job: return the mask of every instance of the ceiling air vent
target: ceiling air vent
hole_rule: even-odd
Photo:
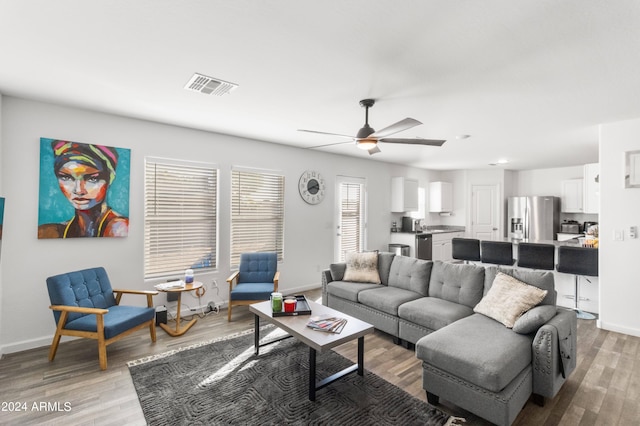
[[[198,92],[209,95],[221,96],[230,92],[239,86],[237,84],[210,77],[196,73],[184,87],[187,90]]]

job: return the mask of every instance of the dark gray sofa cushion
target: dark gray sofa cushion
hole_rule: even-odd
[[[485,276],[484,267],[473,265],[447,263],[439,261],[434,261],[429,284],[428,296],[442,299],[467,306],[472,308],[482,299],[484,292],[484,280]]]
[[[463,318],[420,339],[416,344],[416,356],[425,362],[480,387],[493,392],[499,392],[513,380],[522,370],[531,365],[532,359],[532,336],[515,333],[498,322],[480,314],[474,314],[468,317]]]
[[[364,305],[391,315],[396,316],[398,315],[398,307],[404,303],[420,298],[420,294],[407,290],[395,287],[387,286],[378,286],[378,288],[370,289],[361,291],[358,295],[358,302]]]
[[[404,256],[396,256],[391,264],[389,275],[388,285],[417,293],[422,296],[428,296],[429,275],[430,275],[433,262]]]
[[[510,275],[519,280],[547,291],[547,294],[539,305],[556,305],[557,295],[555,288],[554,274],[550,271],[536,271],[512,268],[487,267],[485,274],[485,284],[484,295],[488,292],[498,272],[501,272]]]
[[[395,253],[385,252],[380,252],[378,258],[378,268],[381,281],[381,284],[388,285],[389,281],[389,275],[392,263],[395,257]]]
[[[346,270],[346,262],[341,262],[337,263],[334,263],[330,264],[329,269],[331,273],[332,279],[334,281],[342,281]]]
[[[334,281],[327,284],[327,292],[332,295],[348,300],[355,302],[358,302],[358,295],[361,291],[370,289],[375,288],[381,287],[380,284],[365,283],[361,283],[344,281]]]
[[[398,310],[398,316],[405,320],[432,330],[437,330],[450,324],[460,319],[473,314],[473,309],[467,306],[432,297],[426,297],[408,302],[401,305]]]

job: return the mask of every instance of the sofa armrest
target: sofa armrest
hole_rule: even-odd
[[[538,330],[532,344],[533,393],[545,397],[552,398],[556,395],[560,388],[576,367],[577,345],[577,319],[574,311],[558,307],[558,313]]]
[[[322,304],[326,306],[327,306],[328,302],[327,297],[327,284],[332,281],[333,281],[332,275],[329,269],[327,269],[322,271],[321,275],[322,291]]]

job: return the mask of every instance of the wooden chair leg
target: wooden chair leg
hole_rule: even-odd
[[[232,321],[231,320],[232,312],[232,305],[231,300],[229,300],[228,309],[228,322]]]
[[[49,361],[53,361],[54,360],[61,337],[61,336],[56,330],[56,334],[55,334],[50,348],[49,355]]]
[[[107,355],[105,338],[104,333],[104,320],[103,315],[96,315],[97,322],[98,344],[99,357],[99,361],[101,370],[107,370]]]
[[[155,320],[152,320],[149,325],[151,338],[152,342],[156,342],[156,331]]]
[[[56,333],[55,333],[49,353],[49,361],[53,361],[55,357],[58,348],[62,333],[61,332],[65,325],[68,317],[68,311],[62,311],[56,329]]]

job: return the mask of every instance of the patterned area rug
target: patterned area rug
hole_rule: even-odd
[[[315,403],[308,400],[308,347],[294,339],[287,339],[262,348],[258,357],[254,357],[253,332],[249,331],[215,341],[200,344],[128,363],[129,369],[148,425],[335,425],[454,425],[462,419],[452,417],[407,393],[365,369],[364,377],[353,373],[318,391]],[[320,378],[328,377],[353,363],[332,350],[317,355],[317,373]],[[281,331],[271,328],[267,340]]]

